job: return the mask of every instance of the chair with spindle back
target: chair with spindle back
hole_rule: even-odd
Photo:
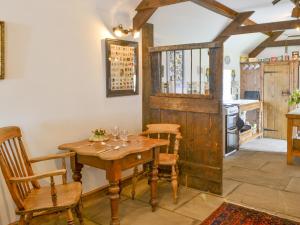
[[[0,166],[5,180],[11,195],[17,207],[16,213],[20,216],[19,225],[28,225],[32,219],[33,216],[37,214],[42,215],[46,213],[62,212],[63,211],[67,213],[68,224],[73,225],[74,223],[72,212],[73,208],[78,216],[81,225],[83,221],[80,208],[80,202],[82,190],[81,183],[75,182],[71,183],[67,183],[66,174],[66,164],[65,157],[74,157],[74,153],[66,153],[30,159],[28,158],[22,140],[21,130],[17,127],[6,127],[4,128],[0,128]],[[56,159],[62,159],[62,163],[63,169],[40,174],[34,174],[31,164],[48,160],[53,160]],[[50,187],[41,187],[38,181],[39,179],[50,178]],[[54,176],[62,176],[62,184],[56,185],[54,181]]]
[[[163,166],[167,167],[171,167],[171,174],[162,173],[160,170],[159,174],[159,178],[165,178],[171,181],[173,190],[174,203],[177,203],[178,195],[178,177],[179,173],[178,166],[179,156],[178,152],[179,150],[180,142],[182,138],[180,131],[180,125],[174,124],[149,124],[146,131],[145,131],[140,135],[146,136],[151,138],[155,138],[159,139],[161,138],[168,139],[169,143],[165,150],[160,152],[159,157],[159,165],[160,169]],[[138,169],[139,168],[135,167],[132,182],[132,199],[136,198],[135,197],[135,191],[136,185],[138,178]]]

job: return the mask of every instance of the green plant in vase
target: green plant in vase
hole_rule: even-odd
[[[295,90],[292,94],[289,99],[289,105],[291,106],[295,105],[298,109],[299,108],[300,100],[300,92],[299,90]]]
[[[89,138],[90,141],[99,142],[100,142],[108,140],[108,137],[106,135],[106,131],[103,129],[97,129],[91,132],[94,134]]]

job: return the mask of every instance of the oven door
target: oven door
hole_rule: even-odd
[[[239,146],[239,132],[237,128],[233,129],[227,129],[226,145],[225,154],[226,155],[228,155],[238,150]]]
[[[235,115],[229,115],[225,118],[227,118],[226,121],[226,125],[227,129],[232,129],[236,128],[237,123],[238,119],[238,114],[233,114]]]

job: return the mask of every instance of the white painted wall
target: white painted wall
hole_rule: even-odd
[[[118,15],[118,7],[134,1],[60,0],[28,0],[24,1],[14,0],[0,0],[0,20],[6,21],[6,54],[6,79],[0,81],[0,127],[11,125],[21,126],[24,135],[24,139],[30,156],[39,156],[57,152],[57,145],[89,137],[91,129],[102,127],[108,129],[115,125],[128,129],[132,132],[140,132],[141,124],[141,95],[129,97],[105,98],[105,68],[103,39],[112,37],[110,32],[112,25],[117,25],[121,20],[130,21],[130,16],[121,10]],[[0,187],[0,224],[4,225],[15,220],[14,206],[1,176]],[[105,177],[102,171],[84,167],[83,174],[83,187],[86,192],[106,183]],[[36,168],[38,172],[56,168],[56,164],[52,163],[46,164],[42,163]]]
[[[265,58],[276,57],[280,56],[285,55],[285,47],[271,47],[273,48],[269,48],[265,49],[262,53],[260,53],[258,57],[261,58]],[[300,53],[300,46],[289,46],[288,49],[288,53],[290,57],[292,56],[292,52],[295,51],[299,51]]]
[[[116,124],[133,132],[139,131],[141,126],[141,96],[110,98],[105,98],[105,72],[103,39],[112,37],[110,32],[112,27],[121,23],[127,27],[131,26],[131,19],[139,0],[28,0],[24,1],[14,0],[0,0],[0,20],[6,21],[7,58],[6,63],[7,74],[6,79],[0,82],[0,126],[17,125],[22,128],[26,145],[30,156],[38,156],[57,152],[56,148],[59,144],[88,137],[92,129],[100,127],[109,128]],[[229,24],[230,20],[191,3],[184,3],[159,9],[150,20],[155,26],[155,45],[174,44],[211,41]],[[225,65],[224,69],[235,69],[239,76],[239,56],[244,54],[264,39],[263,35],[258,34],[234,36],[225,43],[225,55],[229,55],[231,59],[230,65]],[[14,206],[1,176],[0,178],[0,225],[4,225],[15,220]],[[83,172],[84,191],[88,191],[106,183],[103,172],[90,168],[85,168]],[[57,167],[54,163],[40,165],[36,170],[43,171]]]

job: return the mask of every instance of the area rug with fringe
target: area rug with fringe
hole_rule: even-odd
[[[300,225],[300,223],[278,217],[262,212],[257,211],[236,205],[228,203],[223,203],[219,208],[208,217],[205,221],[200,224],[203,225]]]

